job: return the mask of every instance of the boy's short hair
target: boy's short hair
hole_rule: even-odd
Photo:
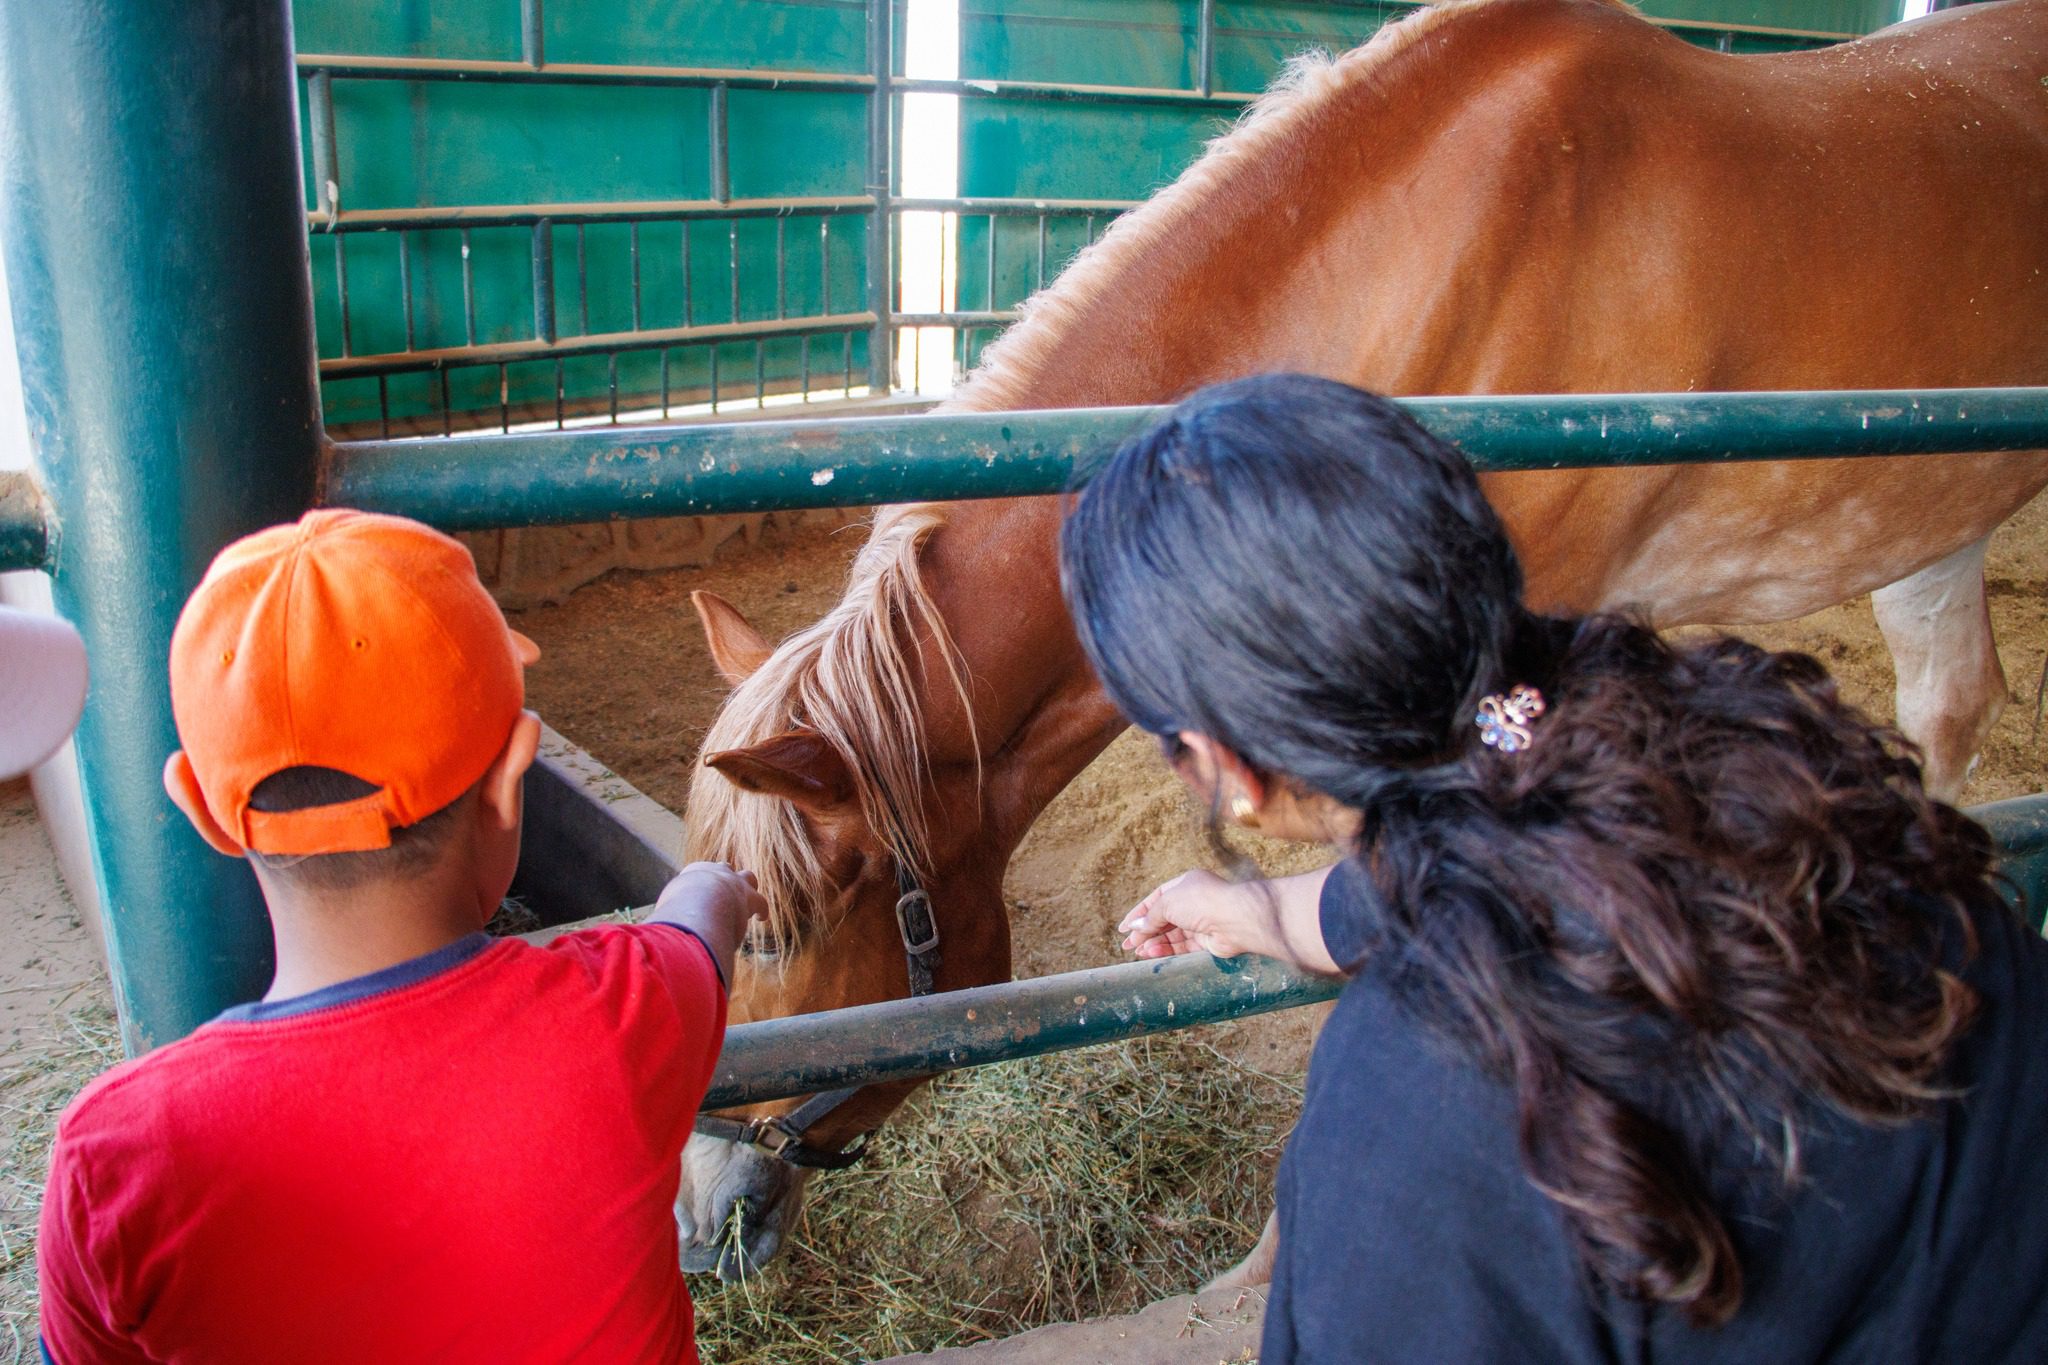
[[[391,828],[388,848],[321,854],[272,854],[251,850],[249,857],[269,873],[295,885],[311,890],[348,891],[383,880],[417,876],[429,870],[446,850],[457,827],[456,812],[476,789],[472,788],[457,799],[411,825]],[[340,770],[304,764],[280,771],[258,783],[249,796],[251,810],[280,812],[304,810],[350,802],[376,793],[377,786]]]
[[[391,852],[391,865],[407,863],[405,830],[417,830],[476,786],[502,751],[524,707],[523,667],[539,654],[531,642],[509,628],[461,543],[414,520],[343,509],[322,509],[239,540],[221,551],[182,611],[171,647],[171,698],[182,749],[168,764],[165,778],[204,806],[226,841],[242,851],[271,856],[265,868],[284,871],[284,859]],[[300,769],[318,769],[358,785],[294,776],[274,787],[265,803],[253,799],[256,788]],[[380,863],[371,858],[304,874],[352,878]]]

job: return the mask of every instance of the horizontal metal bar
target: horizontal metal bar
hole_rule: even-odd
[[[1001,327],[1015,321],[1020,314],[1014,310],[987,311],[960,310],[948,312],[916,313],[897,313],[892,320],[899,327]]]
[[[319,371],[322,379],[340,379],[548,359],[591,354],[616,353],[743,340],[747,341],[865,329],[874,323],[872,314],[860,313],[688,326],[565,337],[552,340],[537,339],[320,360]]]
[[[704,1109],[747,1105],[857,1085],[910,1081],[948,1071],[1093,1046],[1334,999],[1343,981],[1307,975],[1264,958],[1215,958],[1195,954],[994,984],[912,999],[732,1025]],[[1999,844],[1999,868],[2037,926],[2048,881],[2048,796],[2027,796],[1970,810]]]
[[[1219,1022],[1331,999],[1341,990],[1341,980],[1306,975],[1264,958],[1249,956],[1223,960],[1199,954],[1127,963],[916,998],[741,1024],[729,1029],[704,1108],[708,1110],[781,1099],[842,1087],[918,1079],[944,1072]],[[2031,796],[1971,810],[1998,844],[2000,869],[2037,927],[2048,886],[2048,796]]]
[[[2010,891],[2037,930],[2048,924],[2048,794],[2015,798],[1972,808],[1965,812],[1985,826],[1997,848],[2000,874],[2008,881]]]
[[[1112,199],[1074,200],[987,197],[940,198],[929,197],[921,198],[895,197],[891,203],[892,210],[902,212],[952,212],[978,216],[1106,216],[1126,212],[1145,201]]]
[[[704,1109],[709,1110],[885,1080],[902,1080],[1279,1010],[1335,997],[1342,981],[1305,975],[1268,959],[1250,956],[1220,961],[1202,954],[1135,962],[878,1004],[738,1025],[728,1031]]]
[[[27,471],[0,471],[0,571],[44,568],[47,562],[49,547],[47,503],[37,479]]]
[[[343,79],[438,81],[525,84],[656,86],[700,88],[723,84],[742,89],[861,94],[873,88],[873,78],[865,72],[834,72],[550,62],[538,67],[522,61],[506,61],[338,54],[299,54],[295,60],[300,76],[324,73]]]
[[[1117,86],[1079,83],[982,79],[898,78],[890,86],[897,93],[943,94],[963,97],[1072,102],[1109,105],[1139,105],[1237,109],[1257,99],[1257,92],[1216,92],[1205,94],[1195,90],[1164,87]]]
[[[866,194],[721,201],[712,199],[550,203],[506,205],[450,206],[345,211],[337,215],[309,211],[307,221],[311,231],[347,233],[423,228],[528,226],[543,220],[574,224],[775,217],[872,213],[875,200]]]
[[[406,514],[446,527],[469,528],[1057,493],[1162,408],[1115,408],[1042,412],[955,414],[597,430],[439,440],[346,442],[333,446],[324,496],[327,502]],[[1460,445],[1481,471],[2048,448],[2048,388],[1980,390],[1435,398],[1402,400],[1423,425]]]

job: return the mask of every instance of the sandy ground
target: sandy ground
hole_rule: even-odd
[[[1198,1295],[1183,1295],[1161,1300],[1135,1314],[1080,1324],[1049,1325],[1000,1342],[895,1358],[880,1365],[1113,1365],[1256,1365],[1265,1298],[1259,1291],[1220,1290]]]
[[[40,1206],[50,1136],[57,1114],[84,1081],[118,1059],[110,992],[97,943],[57,876],[55,858],[24,782],[0,784],[0,1365],[37,1360],[34,1279],[34,1221]]]

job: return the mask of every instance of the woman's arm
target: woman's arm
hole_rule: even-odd
[[[1323,941],[1319,914],[1322,889],[1332,868],[1326,867],[1313,872],[1267,881],[1232,883],[1206,871],[1191,871],[1160,886],[1123,918],[1124,948],[1146,958],[1205,951],[1222,958],[1252,952],[1324,976],[1342,974]]]

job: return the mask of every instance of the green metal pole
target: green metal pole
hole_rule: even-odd
[[[159,772],[175,741],[165,673],[169,636],[182,601],[221,545],[259,526],[297,516],[312,499],[320,435],[288,0],[178,0],[174,3],[39,0],[0,7],[0,216],[35,464],[52,509],[51,560],[58,608],[83,630],[94,679],[77,746],[124,1044],[134,1054],[183,1035],[227,1005],[261,993],[272,965],[267,920],[248,868],[208,851],[165,798]]]

